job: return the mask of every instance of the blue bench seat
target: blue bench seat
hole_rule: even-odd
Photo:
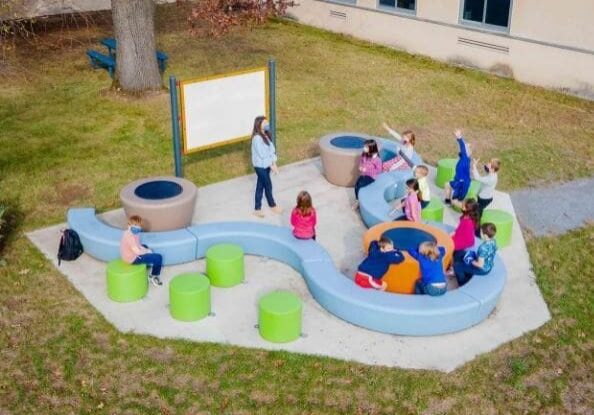
[[[436,297],[388,293],[359,287],[349,278],[339,272],[325,249],[315,241],[295,239],[289,228],[255,222],[220,222],[194,225],[178,231],[143,233],[140,240],[163,255],[165,264],[169,265],[196,260],[204,257],[209,247],[221,243],[234,243],[240,245],[246,254],[268,257],[285,263],[301,273],[313,298],[329,312],[353,324],[376,331],[394,334],[422,336],[449,333],[465,329],[487,318],[494,308],[505,284],[506,270],[500,258],[496,257],[493,270],[486,276],[476,276],[462,288],[447,292],[444,296]],[[96,217],[94,209],[70,209],[68,213],[68,225],[78,233],[86,253],[105,262],[119,257],[119,243],[123,231],[105,224]],[[438,225],[447,229],[446,225]]]
[[[115,73],[116,66],[116,62],[114,58],[109,55],[105,55],[97,51],[93,50],[87,50],[86,54],[87,54],[90,60],[91,64],[93,68],[102,68],[107,70],[111,78],[113,78]]]
[[[97,259],[107,262],[120,258],[119,245],[123,234],[123,230],[111,226],[102,221],[96,216],[95,209],[91,208],[77,208],[68,210],[67,222],[69,227],[77,232],[83,246],[84,252]],[[197,241],[195,236],[186,229],[158,232],[145,232],[141,234],[140,239],[142,243],[150,247],[153,251],[162,255],[164,265],[172,265],[190,262],[196,260]]]

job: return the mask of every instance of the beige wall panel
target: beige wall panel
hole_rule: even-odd
[[[594,51],[594,0],[514,0],[513,3],[510,33],[516,36]]]
[[[459,17],[459,10],[460,0],[417,0],[417,16],[421,18],[429,19],[446,23],[457,24]]]

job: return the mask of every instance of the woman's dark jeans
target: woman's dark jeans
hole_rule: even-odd
[[[254,167],[257,177],[257,181],[255,195],[255,210],[260,210],[262,206],[262,197],[264,192],[268,204],[271,208],[276,206],[272,193],[272,182],[270,177],[271,167],[265,168]]]

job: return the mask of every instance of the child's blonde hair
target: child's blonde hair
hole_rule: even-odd
[[[142,225],[142,219],[140,216],[136,215],[133,215],[129,217],[128,221],[128,225],[132,226],[136,225],[141,227]]]
[[[496,158],[494,158],[490,160],[490,162],[491,166],[494,172],[498,172],[500,168],[500,164],[501,164],[500,160]]]
[[[427,166],[423,165],[418,165],[415,170],[423,174],[421,175],[424,177],[426,177],[428,175],[429,171]]]
[[[440,258],[440,253],[436,242],[430,241],[424,241],[426,242],[422,242],[419,246],[419,253],[424,256],[429,258],[434,261]]]
[[[306,216],[310,215],[313,209],[312,206],[312,199],[310,194],[306,191],[302,191],[297,195],[296,207],[300,212],[302,216]]]

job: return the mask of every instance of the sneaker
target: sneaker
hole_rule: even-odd
[[[356,211],[359,210],[359,202],[357,201],[356,200],[352,206],[352,210]]]
[[[162,286],[163,284],[159,277],[160,276],[150,276],[149,279],[152,284],[156,287],[158,286]]]
[[[445,199],[444,202],[446,205],[451,205],[451,199]]]
[[[256,216],[260,218],[264,218],[265,216],[263,212],[261,211],[263,210],[256,210],[252,213]]]
[[[276,214],[280,214],[284,211],[283,210],[280,206],[277,205],[271,208],[270,209]]]

